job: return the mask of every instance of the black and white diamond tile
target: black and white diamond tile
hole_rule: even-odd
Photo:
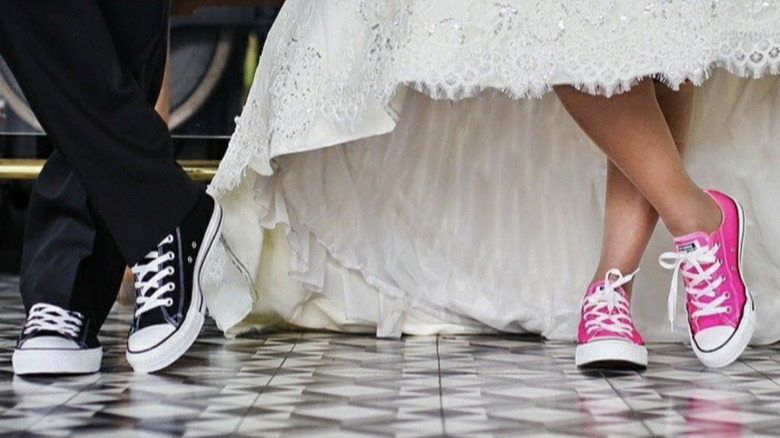
[[[41,437],[273,437],[396,437],[400,438],[455,437],[603,437],[698,436],[707,437],[780,436],[780,347],[750,348],[738,362],[722,370],[705,370],[685,345],[663,344],[650,346],[651,365],[645,372],[600,370],[584,372],[573,366],[574,345],[563,342],[544,342],[533,336],[424,336],[390,340],[334,333],[277,332],[226,341],[211,322],[188,354],[164,373],[137,376],[124,360],[124,345],[131,309],[115,308],[101,334],[105,355],[101,374],[61,378],[20,378],[13,375],[10,362],[16,337],[24,319],[14,277],[0,277],[0,436]]]

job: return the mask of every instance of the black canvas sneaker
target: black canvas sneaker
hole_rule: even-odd
[[[31,307],[26,323],[19,338],[12,359],[14,373],[19,375],[36,374],[79,374],[99,372],[102,358],[102,348],[97,338],[97,333],[90,320],[81,313],[67,310],[55,305],[43,303],[37,303]]]
[[[222,211],[218,204],[207,194],[201,193],[199,200],[181,224],[160,242],[156,248],[147,254],[143,260],[132,267],[135,278],[136,302],[134,318],[127,342],[127,360],[135,371],[146,373],[161,370],[180,358],[192,345],[200,332],[205,318],[205,306],[200,283],[201,272],[204,261],[220,236],[222,221]]]

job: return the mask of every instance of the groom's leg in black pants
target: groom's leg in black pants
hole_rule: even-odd
[[[100,217],[93,215],[88,204],[85,190],[60,152],[55,152],[49,160],[36,185],[28,213],[22,269],[21,290],[27,310],[35,303],[44,302],[83,313],[91,319],[97,328],[101,327],[115,299],[126,263]],[[115,0],[100,3],[122,64],[145,94],[150,105],[156,101],[163,75],[167,48],[167,22],[166,5],[157,0],[134,2]]]
[[[16,76],[40,122],[86,192],[91,210],[103,220],[124,259],[131,264],[137,262],[183,219],[195,204],[200,190],[174,161],[167,127],[149,104],[147,90],[155,87],[140,78],[129,64],[146,65],[137,60],[154,52],[155,44],[137,45],[138,38],[116,41],[118,35],[163,28],[167,18],[167,2],[148,0],[125,1],[126,20],[105,14],[120,10],[119,2],[99,2],[95,0],[0,0],[0,51]],[[120,52],[131,46],[144,48],[138,57]]]
[[[35,185],[28,210],[24,241],[20,287],[24,304],[27,310],[36,303],[47,303],[84,314],[93,322],[96,330],[101,327],[115,300],[125,266],[125,262],[102,221],[91,213],[85,190],[62,155],[56,150],[48,160]]]
[[[161,81],[167,34],[168,1],[146,0],[123,1],[117,0],[0,0],[0,48],[45,130],[86,194],[86,204],[94,233],[91,255],[80,261],[73,287],[76,295],[81,284],[91,286],[90,269],[101,269],[99,254],[119,254],[127,263],[135,265],[137,305],[127,343],[127,360],[136,371],[153,372],[166,367],[183,355],[195,340],[204,322],[205,307],[199,285],[203,264],[219,237],[222,220],[221,209],[176,165],[167,127],[148,102]],[[100,366],[100,345],[80,321],[80,316],[52,306],[39,306],[30,312],[31,316],[13,355],[14,371],[23,374],[46,372],[95,372]],[[50,366],[53,351],[73,358],[63,367]],[[107,306],[106,294],[114,295],[114,291],[99,291],[102,305]],[[98,321],[108,308],[94,312]],[[105,283],[112,283],[113,273]]]

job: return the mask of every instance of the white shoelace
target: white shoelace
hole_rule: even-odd
[[[175,258],[175,254],[170,251],[163,254],[156,250],[149,253],[145,256],[144,262],[140,262],[131,268],[132,273],[136,276],[135,288],[137,292],[135,317],[138,317],[144,313],[155,308],[165,306],[171,306],[173,303],[173,299],[169,297],[163,297],[165,293],[175,290],[175,284],[172,282],[163,283],[166,278],[174,274],[174,269],[170,267],[161,270],[163,264]],[[173,243],[173,235],[168,235],[160,244],[160,245]]]
[[[715,256],[720,247],[716,244],[713,248],[701,247],[692,252],[681,253],[675,252],[663,253],[659,258],[659,264],[666,269],[673,270],[673,275],[668,298],[668,318],[673,330],[674,320],[676,316],[676,310],[678,283],[678,272],[687,280],[686,291],[690,298],[690,302],[696,309],[690,316],[694,318],[727,312],[729,306],[721,306],[730,296],[728,292],[717,295],[716,290],[725,280],[723,276],[713,279],[712,275],[719,269],[723,262]],[[712,298],[709,302],[705,303],[700,300],[704,297]],[[705,270],[701,265],[709,265]]]
[[[594,315],[593,319],[588,320],[585,324],[586,332],[590,333],[596,330],[605,330],[630,336],[633,330],[633,326],[629,315],[630,311],[629,302],[625,296],[616,290],[631,281],[638,271],[638,269],[625,277],[618,269],[610,269],[605,276],[605,283],[601,288],[586,298],[583,304],[584,316]],[[612,313],[616,307],[619,312]],[[616,277],[613,282],[612,277]]]
[[[24,336],[37,331],[50,331],[59,333],[67,336],[74,337],[78,336],[78,332],[82,324],[82,320],[63,309],[57,306],[44,303],[39,303],[32,306],[29,313],[28,320],[23,331]]]

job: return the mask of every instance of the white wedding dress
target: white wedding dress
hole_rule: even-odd
[[[288,0],[269,35],[248,101],[211,189],[225,209],[224,244],[207,263],[206,297],[211,314],[227,334],[283,324],[322,329],[371,332],[380,336],[498,331],[539,333],[551,338],[574,339],[581,298],[598,260],[604,204],[605,158],[571,120],[550,90],[554,84],[574,84],[592,93],[609,94],[625,91],[641,77],[652,75],[674,88],[686,80],[698,84],[692,137],[686,160],[698,184],[727,191],[743,202],[749,220],[744,274],[756,297],[759,321],[754,343],[780,340],[780,233],[780,83],[774,75],[780,71],[780,0]],[[682,340],[687,336],[682,315],[671,332],[665,316],[671,273],[657,266],[657,256],[671,247],[671,238],[660,225],[641,265],[632,305],[637,326],[648,340]]]

